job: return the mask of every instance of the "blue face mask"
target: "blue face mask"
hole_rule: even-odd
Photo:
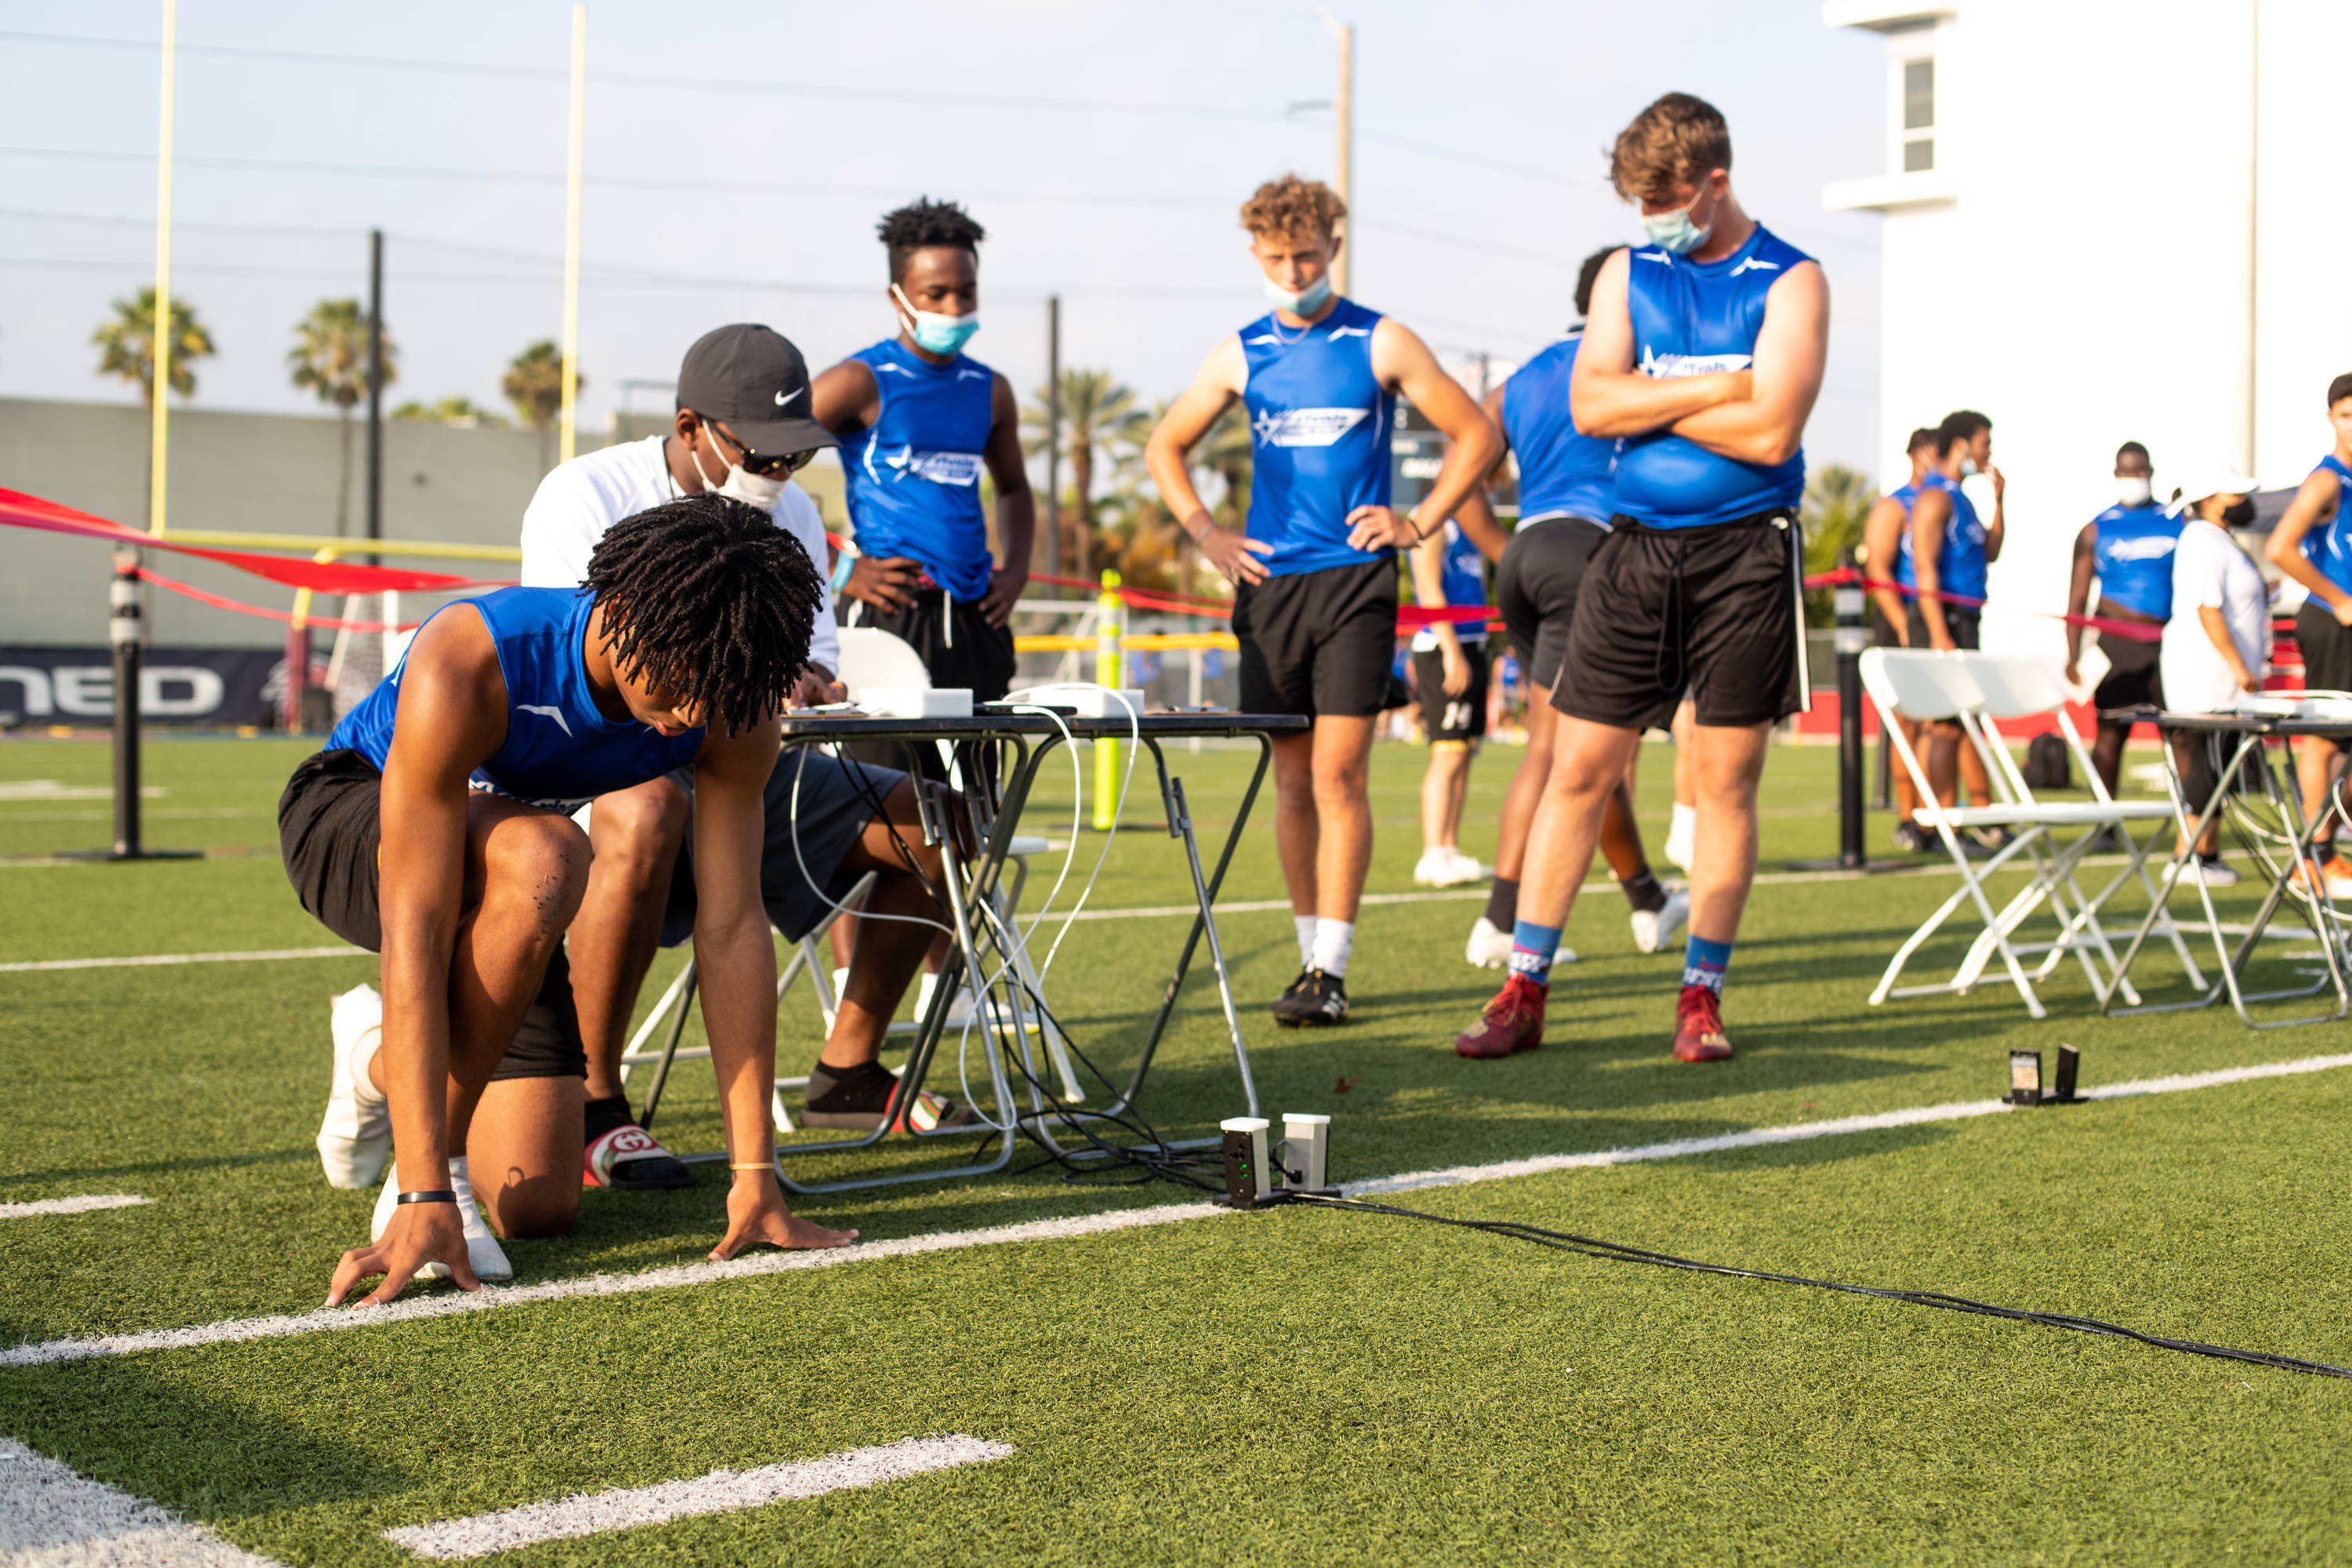
[[[1687,254],[1704,244],[1713,226],[1700,226],[1693,221],[1691,215],[1700,198],[1696,195],[1689,206],[1662,214],[1643,216],[1642,221],[1649,239],[1657,247],[1674,255]]]
[[[916,310],[894,282],[891,292],[901,307],[902,318],[917,345],[927,352],[949,357],[958,353],[981,327],[977,312],[958,316]]]
[[[1308,316],[1320,309],[1332,296],[1332,286],[1328,275],[1303,290],[1295,293],[1284,289],[1271,279],[1265,279],[1262,285],[1265,297],[1275,305],[1296,315]]]

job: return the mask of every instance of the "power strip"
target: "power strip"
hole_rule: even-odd
[[[853,696],[856,707],[870,716],[903,719],[942,718],[970,718],[973,710],[973,695],[970,689],[872,687],[859,689]]]

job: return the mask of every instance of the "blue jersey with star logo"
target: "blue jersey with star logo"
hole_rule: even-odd
[[[1253,437],[1253,475],[1246,535],[1275,547],[1264,560],[1271,575],[1284,575],[1368,563],[1394,553],[1355,550],[1348,542],[1348,515],[1360,506],[1391,503],[1390,441],[1395,401],[1372,371],[1371,340],[1380,314],[1342,297],[1322,320],[1304,328],[1285,327],[1272,312],[1245,327],[1239,335],[1248,370],[1244,395]]]
[[[954,600],[976,601],[986,593],[992,569],[981,490],[986,446],[994,424],[993,372],[962,354],[942,366],[923,359],[893,338],[852,356],[870,366],[881,409],[873,426],[841,438],[840,458],[845,475],[845,500],[859,552],[868,556],[913,558]]]

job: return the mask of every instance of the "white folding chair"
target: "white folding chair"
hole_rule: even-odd
[[[2097,920],[2098,907],[2126,878],[2119,878],[2095,899],[2081,891],[2074,874],[2095,833],[2112,827],[2130,842],[2121,825],[2127,819],[2170,816],[2169,806],[2099,798],[2087,802],[2038,802],[2000,738],[1997,720],[2057,710],[2059,724],[2079,765],[2088,770],[2090,760],[2064,719],[2063,688],[2040,686],[2026,670],[1980,663],[1981,655],[1873,648],[1861,658],[1864,680],[1883,728],[1923,802],[1913,819],[1937,834],[1962,883],[1899,947],[1869,1000],[1875,1005],[1895,997],[1969,992],[1998,955],[2032,1017],[2047,1016],[2032,982],[2046,978],[2071,951],[2095,988],[2103,990],[2116,973],[2116,957]],[[1895,721],[1898,718],[1955,723],[1983,761],[1995,799],[1961,808],[1937,804],[1927,769]],[[1965,904],[1972,904],[1984,923],[1950,981],[1898,988],[1895,984],[1911,956]],[[2046,900],[2061,921],[2059,934],[2050,942],[2015,942],[2011,935]],[[1959,836],[1987,826],[2006,829],[2010,840],[1981,864],[1969,859]],[[1990,897],[1989,879],[2000,871],[2030,868],[2027,885],[1997,910]],[[2021,955],[2048,954],[2031,978]],[[2131,870],[2143,873],[2144,848],[2133,845]],[[2055,836],[2063,830],[2076,836],[2062,846]],[[2105,977],[2093,959],[2095,952],[2107,965]]]

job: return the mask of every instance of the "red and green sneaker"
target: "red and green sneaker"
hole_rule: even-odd
[[[1542,1045],[1548,990],[1524,975],[1513,974],[1486,1007],[1478,1025],[1458,1036],[1454,1045],[1458,1056],[1482,1059],[1499,1058]]]

